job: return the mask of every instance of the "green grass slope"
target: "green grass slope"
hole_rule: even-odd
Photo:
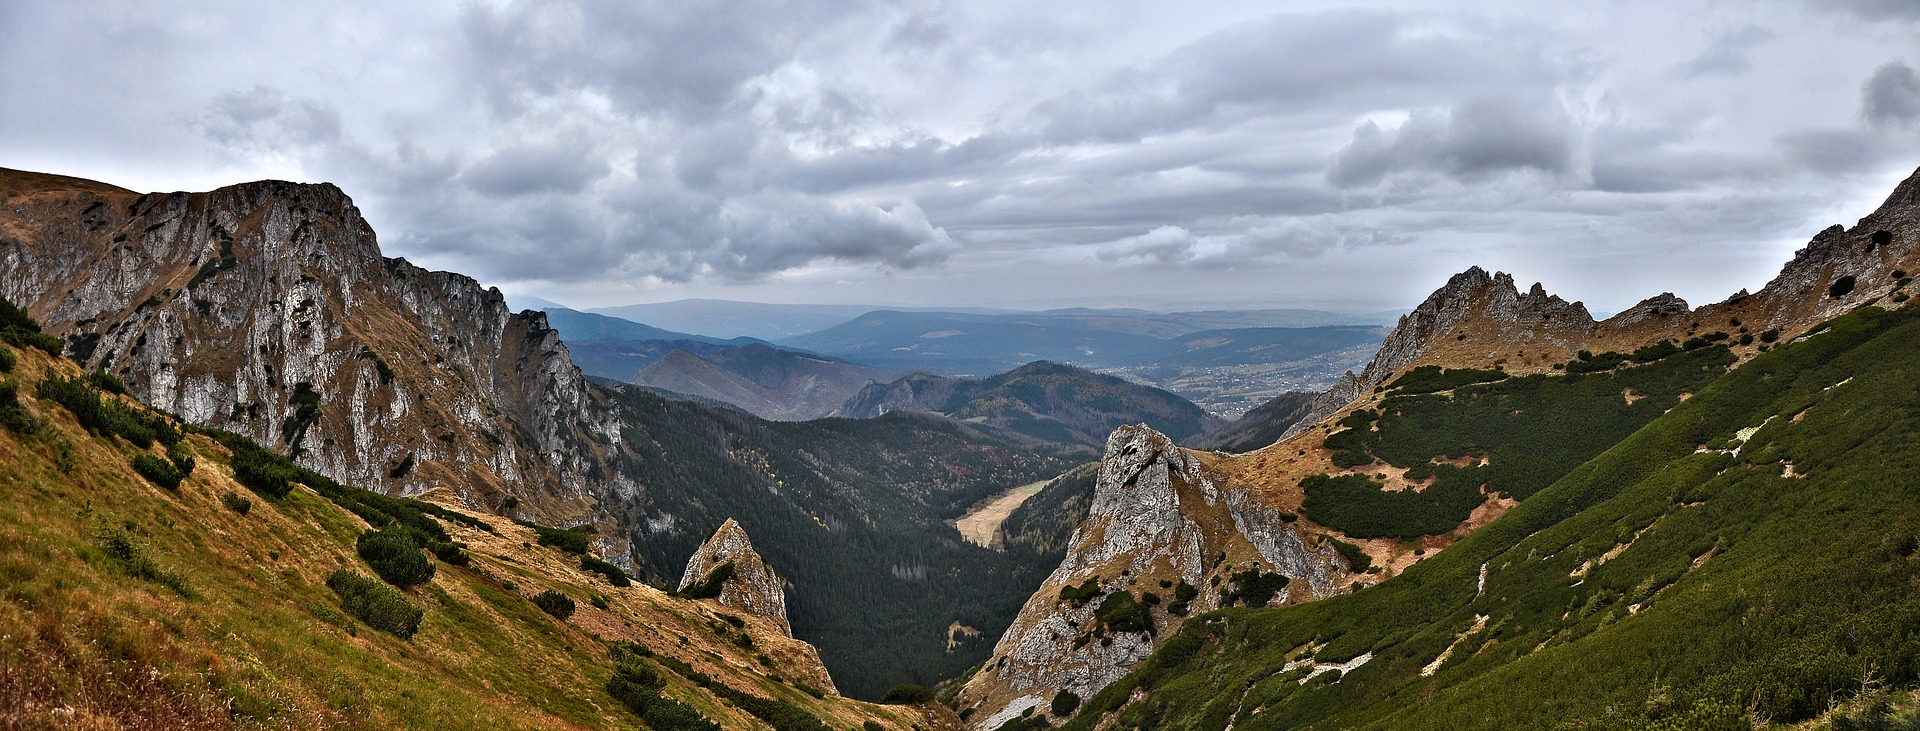
[[[1276,610],[1228,610],[1190,621],[1141,668],[1087,702],[1072,728],[1398,728],[1735,729],[1818,720],[1835,728],[1910,728],[1913,719],[1887,718],[1886,693],[1920,681],[1920,376],[1920,316],[1866,307],[1715,379],[1682,403],[1526,500],[1509,514],[1392,580],[1347,596]]]
[[[861,704],[829,693],[812,652],[759,618],[728,618],[717,604],[678,599],[645,585],[617,586],[569,553],[539,545],[535,530],[503,521],[493,526],[427,502],[391,498],[332,483],[230,434],[199,432],[115,394],[117,382],[33,350],[0,346],[0,728],[637,728],[760,728],[860,728],[869,722],[892,728],[939,724],[922,709]],[[547,612],[531,598],[549,592],[571,599],[572,612]],[[415,541],[433,542],[431,559]]]

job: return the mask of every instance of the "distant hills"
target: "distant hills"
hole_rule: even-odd
[[[932,412],[1022,435],[1039,441],[1095,448],[1103,446],[1110,431],[1123,424],[1144,422],[1182,438],[1203,433],[1221,421],[1174,393],[1062,364],[1040,361],[982,380],[916,374],[887,385],[872,385],[848,402],[841,414],[857,418],[870,418],[896,412]]]
[[[564,336],[578,365],[589,375],[732,404],[764,418],[799,421],[828,415],[870,382],[885,384],[910,371],[979,379],[1043,360],[1115,373],[1171,391],[1213,413],[1233,417],[1282,393],[1325,389],[1348,369],[1363,366],[1383,336],[1383,328],[1364,323],[1392,318],[1392,313],[1353,315],[1294,309],[1160,313],[1136,309],[1065,309],[1036,312],[993,310],[869,310],[857,305],[778,305],[710,300],[687,300],[583,312],[555,306],[547,311],[550,324]],[[823,323],[822,329],[770,342],[749,336],[720,337],[714,333],[748,332],[774,333]],[[642,316],[667,318],[647,325],[627,318]]]
[[[660,327],[724,338],[745,337],[773,340],[797,336],[831,327],[871,311],[889,308],[874,305],[796,304],[777,304],[705,299],[685,299],[671,302],[640,304],[590,309],[592,313],[648,323]],[[990,314],[1007,311],[978,308],[924,308],[929,310],[945,309],[974,314]]]
[[[970,315],[966,313],[875,311],[820,332],[779,340],[779,344],[880,366],[932,371],[954,375],[974,375],[998,372],[1033,360],[1048,360],[1090,367],[1149,367],[1172,370],[1182,366],[1212,366],[1287,362],[1327,351],[1378,342],[1384,333],[1372,326],[1325,326],[1305,328],[1268,326],[1218,329],[1194,328],[1202,319],[1183,322],[1172,315],[1092,315],[1072,314]],[[1203,318],[1211,323],[1234,318]]]
[[[628,382],[666,391],[709,398],[734,405],[765,419],[795,421],[825,417],[836,412],[846,401],[871,384],[891,380],[895,373],[833,359],[779,349],[758,342],[701,353],[675,349],[627,378]]]

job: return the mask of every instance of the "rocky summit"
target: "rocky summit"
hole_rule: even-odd
[[[755,550],[745,530],[734,519],[727,519],[690,558],[679,585],[680,591],[704,597],[709,596],[722,605],[776,621],[790,633],[783,582],[770,565]]]
[[[7,196],[0,231],[0,294],[22,305],[66,341],[75,361],[119,375],[136,396],[202,425],[235,431],[292,453],[298,462],[340,480],[406,494],[445,484],[471,509],[494,510],[509,493],[531,514],[557,521],[585,517],[596,495],[633,490],[604,464],[621,437],[610,407],[595,397],[542,313],[510,313],[500,293],[459,274],[432,272],[381,254],[373,232],[347,195],[332,185],[262,181],[202,193],[138,194],[103,185],[78,185],[56,176],[0,169]]]
[[[1273,607],[1345,592],[1351,568],[1330,543],[1301,535],[1279,511],[1268,509],[1256,498],[1230,488],[1195,455],[1176,447],[1168,437],[1142,424],[1115,429],[1106,446],[1088,515],[1070,540],[1064,561],[1025,605],[986,665],[967,681],[956,699],[975,727],[989,729],[1041,707],[1061,691],[1089,697],[1145,660],[1155,647],[1157,637],[1175,631],[1187,616],[1235,603]]]

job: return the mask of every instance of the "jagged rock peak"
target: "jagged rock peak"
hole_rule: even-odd
[[[782,580],[754,548],[744,529],[734,520],[729,517],[690,558],[678,588],[683,591],[698,583],[718,583],[717,587],[707,586],[708,591],[718,590],[714,598],[721,604],[752,614],[777,620],[790,637],[791,629],[788,620]]]
[[[1473,344],[1531,342],[1537,338],[1555,341],[1577,339],[1593,329],[1594,320],[1582,302],[1570,302],[1549,293],[1537,282],[1524,294],[1519,291],[1512,276],[1504,272],[1491,273],[1476,265],[1452,276],[1409,314],[1404,315],[1365,370],[1358,377],[1346,378],[1311,403],[1308,415],[1284,433],[1283,439],[1302,432],[1452,340],[1477,339]],[[1477,324],[1471,337],[1459,332],[1468,324]]]
[[[1688,314],[1692,310],[1687,302],[1669,291],[1646,299],[1608,319],[1605,324],[1614,327],[1623,327],[1658,317],[1668,317]]]

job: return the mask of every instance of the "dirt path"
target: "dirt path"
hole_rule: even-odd
[[[975,505],[953,523],[967,541],[983,547],[992,547],[993,538],[1000,524],[1018,507],[1044,487],[1049,482],[1044,480],[1014,488],[988,498]]]

